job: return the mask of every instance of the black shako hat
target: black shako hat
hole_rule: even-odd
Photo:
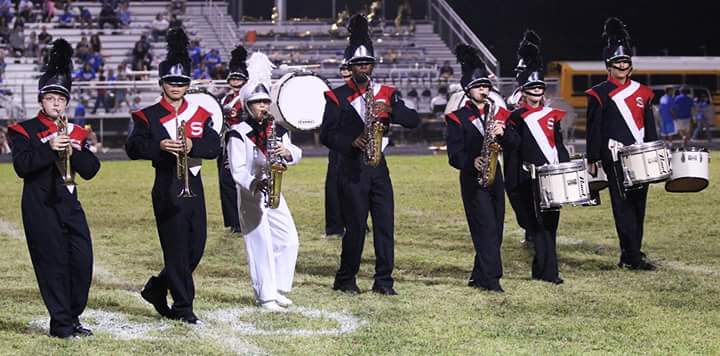
[[[350,18],[348,25],[348,31],[350,32],[349,43],[344,52],[344,58],[348,65],[365,64],[374,64],[376,61],[374,54],[372,39],[370,37],[368,23],[367,19],[363,15],[357,14]]]
[[[38,83],[38,92],[39,90],[38,100],[41,100],[42,96],[47,93],[56,93],[64,96],[69,102],[72,83],[72,62],[73,50],[71,46],[65,39],[59,38],[54,41],[50,50],[50,55],[46,71],[40,77]]]
[[[176,27],[169,30],[166,35],[167,43],[167,52],[166,59],[159,64],[159,71],[160,81],[172,84],[188,84],[192,81],[191,72],[191,60],[188,54],[188,48],[189,40],[182,28]]]
[[[485,64],[478,55],[477,49],[467,45],[461,44],[456,47],[455,53],[458,61],[461,65],[462,76],[461,79],[461,84],[464,90],[467,91],[475,87],[482,85],[492,86],[489,76],[489,72]]]

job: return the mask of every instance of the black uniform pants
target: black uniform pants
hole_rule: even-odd
[[[475,251],[474,265],[470,278],[470,283],[486,288],[493,288],[499,286],[499,280],[503,275],[500,247],[501,249],[504,220],[505,206],[503,182],[499,172],[494,183],[490,188],[481,188],[475,175],[460,174],[461,195]]]
[[[325,235],[343,234],[345,229],[341,209],[340,197],[339,164],[340,154],[330,149],[328,157],[328,163],[325,184]]]
[[[157,227],[164,258],[164,269],[158,274],[159,282],[158,288],[169,289],[174,301],[172,309],[176,316],[188,316],[192,314],[195,291],[192,273],[198,265],[203,255],[206,241],[206,214],[204,198],[201,190],[195,190],[197,197],[180,199],[172,197],[168,202],[154,194],[153,199]]]
[[[50,335],[62,337],[71,335],[79,322],[78,318],[86,307],[90,285],[92,280],[93,258],[90,233],[83,210],[78,201],[67,201],[61,209],[43,209],[45,214],[39,214],[23,210],[23,219],[28,247],[41,294],[50,315]]]
[[[519,184],[517,188],[513,191],[508,193],[511,201],[515,201],[514,209],[519,223],[525,229],[527,234],[534,243],[534,256],[532,264],[532,278],[548,281],[554,281],[559,277],[558,264],[556,249],[556,239],[560,213],[559,211],[540,211],[539,204],[532,192],[534,181],[529,180]]]
[[[622,181],[617,176],[612,163],[603,161],[603,167],[608,177],[609,188],[614,219],[616,229],[620,242],[621,254],[620,261],[632,265],[638,265],[642,260],[641,247],[642,249],[643,230],[648,188],[648,184],[643,184],[637,189],[628,190],[624,192],[624,198],[621,193],[622,185]]]
[[[373,239],[376,258],[374,282],[377,287],[393,287],[392,271],[394,264],[394,206],[392,185],[386,164],[382,163],[377,167],[373,168],[364,166],[359,175],[350,177],[341,174],[341,207],[346,229],[342,242],[341,264],[335,278],[335,285],[344,285],[356,282],[356,276],[358,272],[364,245],[368,211],[371,215],[373,224]]]
[[[217,160],[221,206],[224,224],[225,227],[230,227],[239,229],[240,225],[239,221],[238,200],[236,186],[229,168],[225,164],[228,156],[222,152],[218,156]]]

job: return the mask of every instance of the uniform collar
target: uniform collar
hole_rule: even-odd
[[[173,105],[167,101],[164,95],[160,98],[160,103],[168,112],[173,113],[176,111]],[[178,115],[182,113],[188,106],[187,101],[183,98],[182,102],[180,106],[177,111]]]
[[[628,77],[624,84],[621,83],[621,82],[609,75],[608,76],[608,81],[613,84],[617,86],[619,88],[624,88],[630,85],[631,81],[632,80]]]
[[[47,115],[43,110],[40,110],[37,115],[37,117],[41,123],[49,128],[56,127],[55,120],[56,122],[56,120]]]

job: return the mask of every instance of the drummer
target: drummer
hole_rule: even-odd
[[[513,135],[519,136],[520,140],[507,140],[511,142],[519,142],[514,148],[505,147],[505,186],[519,224],[526,232],[526,239],[533,241],[535,255],[532,264],[532,278],[556,284],[564,283],[559,274],[556,249],[556,237],[559,219],[559,210],[551,211],[541,211],[539,207],[539,194],[537,185],[528,170],[529,165],[540,166],[570,161],[569,154],[562,141],[560,122],[565,115],[564,111],[544,106],[544,95],[546,87],[544,80],[543,68],[538,46],[540,41],[531,41],[530,38],[540,38],[529,29],[521,42],[518,54],[525,66],[518,74],[517,79],[521,95],[522,95],[510,117],[506,136]]]
[[[658,140],[651,103],[654,94],[651,89],[630,79],[632,72],[631,47],[628,33],[623,23],[617,18],[609,18],[605,23],[603,38],[606,43],[603,53],[606,66],[609,74],[608,79],[586,91],[588,101],[587,110],[587,156],[590,163],[601,161],[608,178],[610,194],[616,229],[619,237],[621,252],[619,267],[635,270],[655,270],[656,266],[647,260],[645,254],[641,251],[648,184],[635,185],[632,190],[624,191],[622,168],[618,160],[617,151],[620,147]]]

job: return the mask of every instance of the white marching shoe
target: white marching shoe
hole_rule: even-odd
[[[269,301],[262,303],[258,306],[263,309],[271,311],[284,311],[285,309],[275,301]]]
[[[293,301],[283,295],[278,293],[277,296],[276,302],[279,306],[287,308],[288,307],[293,304]]]

